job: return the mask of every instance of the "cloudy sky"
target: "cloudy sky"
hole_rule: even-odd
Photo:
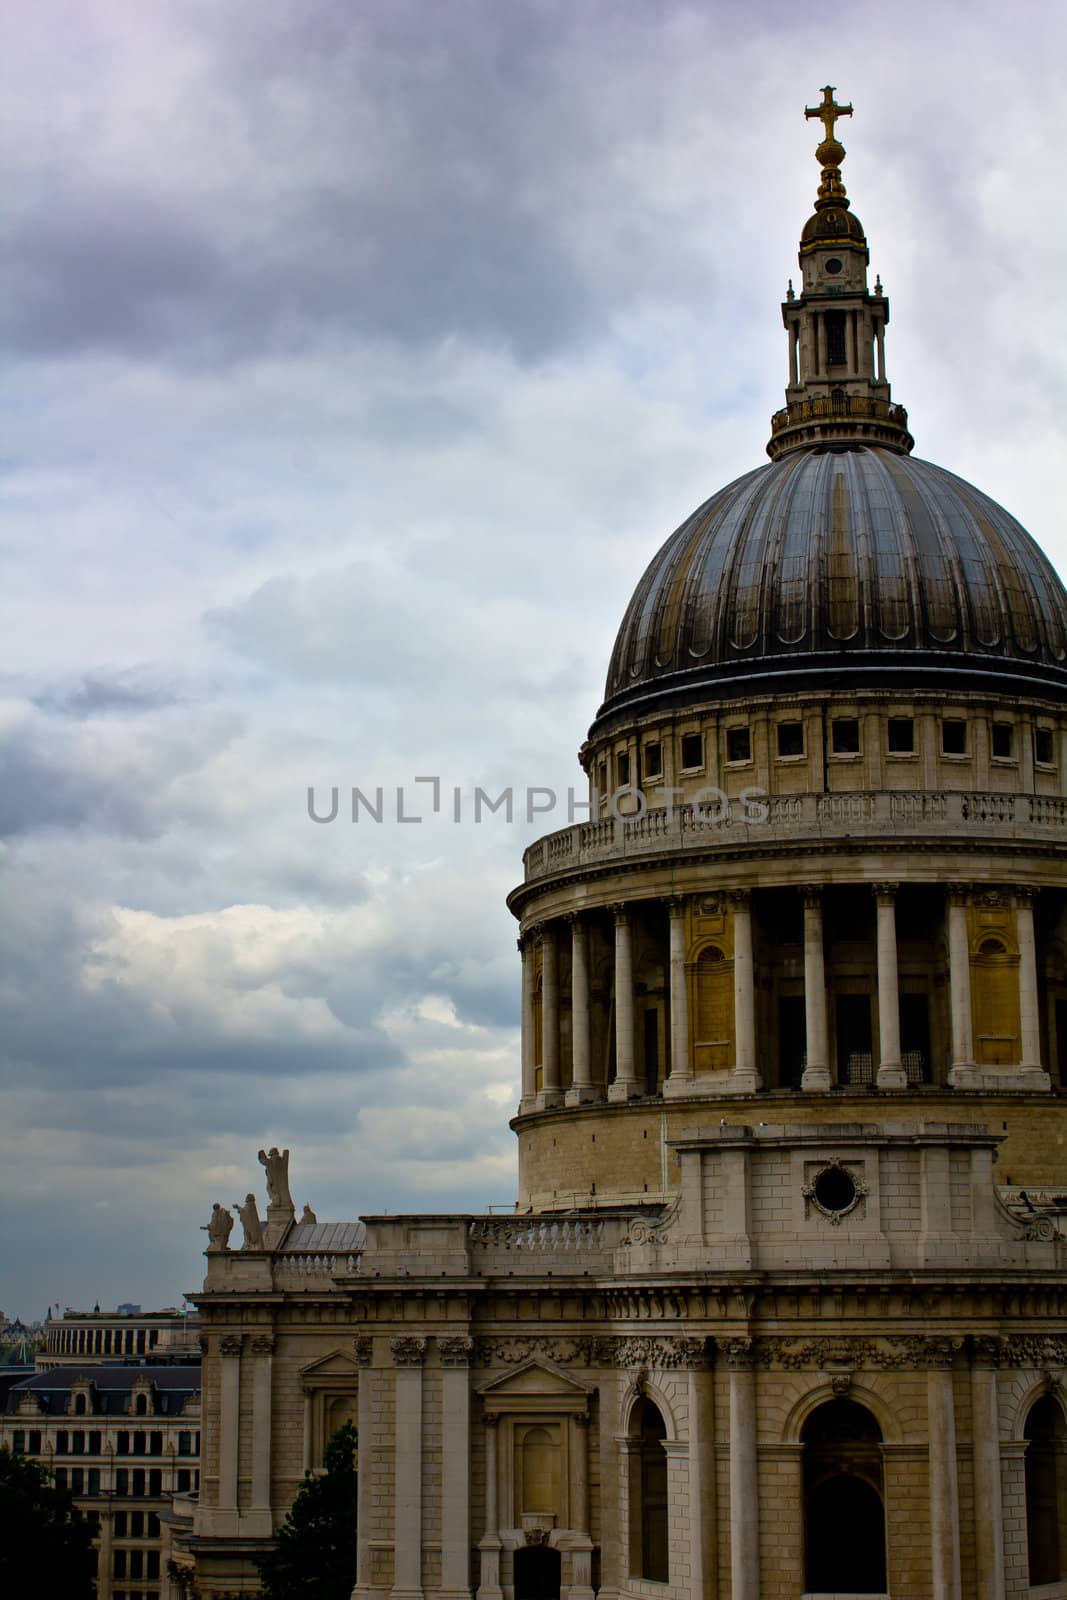
[[[854,3],[829,23],[797,4],[611,0],[39,0],[10,14],[5,30],[3,497],[0,692],[0,1190],[5,1218],[0,1310],[35,1317],[49,1304],[173,1303],[200,1283],[206,1215],[259,1183],[258,1147],[290,1145],[295,1198],[330,1219],[376,1210],[477,1208],[513,1198],[519,964],[505,899],[528,839],[568,819],[451,821],[451,789],[576,783],[575,753],[598,702],[614,628],[645,562],[675,524],[719,485],[758,464],[786,374],[779,306],[817,180],[815,128],[800,115],[828,79],[855,105],[845,176],[892,304],[888,370],[923,454],[1003,500],[1063,566],[1064,258],[1061,160],[1066,13],[1048,0]],[[430,808],[414,776],[440,776],[448,805],[419,825],[309,821],[305,791],[407,785],[412,812]]]

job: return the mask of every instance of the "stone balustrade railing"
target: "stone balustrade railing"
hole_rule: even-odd
[[[553,1219],[541,1217],[525,1217],[471,1222],[469,1236],[472,1250],[513,1250],[519,1252],[545,1254],[605,1249],[607,1245],[607,1224],[605,1218],[594,1217]]]
[[[327,1281],[336,1276],[351,1276],[360,1273],[362,1252],[356,1251],[323,1251],[319,1252],[279,1252],[274,1259],[274,1275],[279,1284],[311,1280],[319,1282]]]
[[[883,791],[766,796],[758,800],[721,802],[649,809],[642,816],[612,817],[576,824],[538,840],[524,852],[525,881],[604,862],[682,850],[758,848],[763,844],[840,837],[843,830],[851,836],[883,837],[891,833],[919,837],[984,835],[1005,840],[1067,842],[1067,799],[1051,796],[965,791]]]

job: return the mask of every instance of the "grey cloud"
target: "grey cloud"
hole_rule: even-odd
[[[589,48],[577,19],[553,4],[538,19],[513,6],[395,7],[379,3],[359,10],[283,5],[257,13],[255,29],[201,17],[204,67],[173,127],[145,129],[202,178],[168,182],[167,165],[150,163],[140,185],[107,168],[107,101],[88,102],[83,127],[69,126],[70,162],[52,165],[52,183],[25,191],[16,212],[4,303],[9,345],[20,352],[73,354],[99,348],[185,360],[225,359],[320,339],[383,338],[421,346],[459,335],[508,348],[527,361],[602,333],[621,304],[660,293],[669,282],[706,283],[714,269],[699,240],[676,234],[667,253],[639,207],[622,208],[600,172],[611,164],[623,109],[575,92],[568,70],[568,47]],[[615,44],[631,69],[643,26],[615,15]],[[102,141],[85,162],[72,159],[87,130]],[[596,229],[601,239],[591,259],[586,239]]]
[[[184,692],[142,669],[134,668],[113,672],[89,671],[73,682],[53,685],[33,695],[32,702],[43,710],[83,720],[102,714],[142,715],[180,704],[187,698]]]

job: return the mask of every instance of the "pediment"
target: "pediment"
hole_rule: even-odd
[[[305,1386],[315,1386],[340,1380],[358,1382],[360,1369],[355,1359],[342,1349],[335,1349],[300,1369],[299,1376]]]
[[[534,1398],[557,1399],[586,1402],[594,1391],[593,1387],[583,1383],[555,1365],[534,1359],[482,1386],[479,1392],[485,1401],[498,1402]]]

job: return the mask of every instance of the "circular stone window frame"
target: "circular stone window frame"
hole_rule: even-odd
[[[823,1164],[802,1187],[802,1194],[814,1210],[833,1226],[839,1226],[843,1219],[855,1211],[859,1204],[868,1194],[868,1187],[861,1177],[849,1168],[844,1159],[835,1156]],[[853,1187],[852,1199],[845,1206],[838,1208],[827,1207],[819,1199],[816,1192],[820,1179],[831,1173],[841,1173]]]

